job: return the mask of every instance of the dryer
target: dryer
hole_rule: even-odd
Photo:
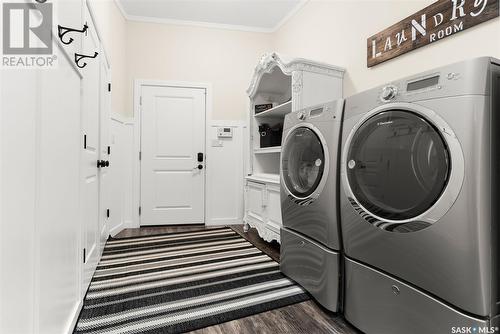
[[[346,98],[342,138],[341,179],[341,222],[345,252],[345,317],[365,333],[458,333],[457,329],[468,328],[474,333],[489,333],[498,326],[500,302],[498,262],[499,214],[500,164],[500,61],[492,58],[480,58],[454,64],[413,76]]]
[[[280,171],[281,179],[281,204],[283,227],[281,231],[281,271],[304,287],[318,302],[331,311],[337,311],[339,302],[340,237],[339,228],[338,193],[338,158],[343,108],[343,99],[318,106],[290,113],[285,117],[283,134]]]

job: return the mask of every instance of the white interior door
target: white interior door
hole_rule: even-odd
[[[108,224],[111,215],[110,204],[111,199],[110,178],[109,170],[110,150],[110,136],[109,136],[111,101],[111,80],[110,69],[103,52],[99,60],[100,66],[100,92],[100,149],[99,158],[101,162],[101,166],[99,170],[99,184],[100,188],[99,195],[99,217],[100,223],[99,230],[101,250],[102,251],[109,233]]]
[[[97,165],[99,158],[99,152],[100,148],[99,143],[99,107],[100,109],[99,97],[100,85],[98,84],[100,79],[100,67],[98,59],[87,59],[87,64],[82,70],[83,79],[82,96],[82,128],[84,137],[84,141],[82,157],[82,195],[83,239],[84,257],[83,279],[82,292],[85,293],[89,284],[97,263],[99,252],[99,173]],[[83,39],[83,54],[92,54],[99,49],[99,41],[87,6],[85,6],[84,18],[89,27],[87,32],[87,36]]]
[[[192,224],[204,223],[205,147],[205,116],[206,94],[205,89],[175,87],[143,86],[141,90],[142,105],[141,110],[141,225]]]

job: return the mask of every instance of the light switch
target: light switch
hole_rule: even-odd
[[[222,140],[215,139],[213,140],[212,141],[212,145],[210,146],[215,147],[223,147],[223,142]]]

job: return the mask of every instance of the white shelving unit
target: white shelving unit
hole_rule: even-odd
[[[260,119],[267,118],[265,117],[278,118],[284,118],[284,116],[290,112],[291,112],[292,106],[292,102],[291,100],[272,108],[255,115],[254,117]]]
[[[262,57],[255,69],[251,84],[247,92],[250,99],[250,108],[248,117],[249,131],[248,145],[247,174],[245,178],[245,215],[244,219],[246,226],[256,227],[260,236],[267,241],[275,240],[280,242],[281,215],[280,194],[280,162],[281,146],[261,147],[260,140],[259,125],[282,126],[286,115],[291,112],[315,105],[331,101],[342,97],[343,69],[332,65],[297,58],[291,59],[286,59],[276,53],[269,53]],[[255,114],[255,104],[275,104],[273,108]]]
[[[258,154],[275,153],[280,153],[281,151],[281,146],[271,146],[273,147],[259,148],[255,148],[254,150],[254,154]]]

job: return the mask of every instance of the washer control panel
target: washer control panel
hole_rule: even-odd
[[[297,114],[297,118],[302,121],[306,119],[307,117],[306,112],[300,112]]]
[[[396,86],[392,85],[388,85],[383,88],[381,93],[380,96],[380,100],[383,102],[389,102],[394,99],[397,95],[398,91],[398,89]]]

